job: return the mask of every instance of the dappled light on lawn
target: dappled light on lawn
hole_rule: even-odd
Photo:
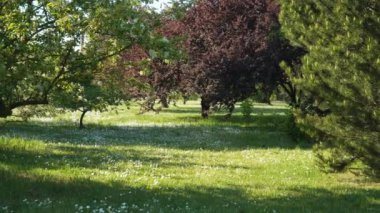
[[[115,111],[101,114],[88,114],[88,128],[79,130],[70,119],[71,114],[62,115],[48,121],[44,119],[34,119],[28,123],[10,122],[1,127],[0,146],[0,191],[0,211],[55,212],[208,212],[260,212],[328,211],[332,210],[358,212],[356,210],[373,211],[379,207],[379,185],[375,183],[349,175],[327,175],[319,171],[315,164],[310,145],[304,141],[295,142],[286,132],[287,108],[279,102],[272,106],[256,104],[251,119],[246,121],[242,116],[239,107],[231,119],[225,119],[222,112],[212,114],[208,120],[198,119],[200,109],[195,101],[167,109],[156,115],[137,115],[138,107],[133,105],[131,111],[120,107],[117,115]]]

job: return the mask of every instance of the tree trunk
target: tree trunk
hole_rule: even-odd
[[[47,105],[48,103],[47,97],[43,99],[33,99],[21,101],[9,104],[10,105],[5,105],[5,104],[1,99],[0,102],[0,117],[5,118],[12,115],[12,110],[19,107],[31,105]]]
[[[183,103],[185,106],[188,100],[189,100],[189,96],[183,96]]]
[[[80,118],[79,129],[84,129],[85,127],[83,123],[84,118],[85,114],[90,110],[83,110]]]
[[[210,104],[202,98],[201,102],[202,112],[202,117],[204,118],[208,118],[209,114],[210,106]]]
[[[235,108],[235,105],[234,104],[230,104],[229,106],[228,104],[228,108],[229,112],[226,116],[226,118],[230,118],[231,117],[233,112]]]
[[[286,85],[282,83],[282,84],[279,85],[285,90],[285,91],[288,95],[290,99],[290,105],[296,107],[298,107],[299,103],[299,101],[297,99],[297,91],[295,87],[296,86],[291,85],[291,83],[287,83]]]
[[[5,118],[11,115],[12,115],[12,111],[8,109],[5,105],[3,101],[0,100],[0,116],[1,118]]]
[[[160,98],[160,101],[163,108],[169,108],[169,103],[167,99],[167,97],[164,97],[164,96]]]

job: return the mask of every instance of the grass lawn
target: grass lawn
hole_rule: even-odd
[[[287,132],[288,119],[286,106],[279,104],[271,106],[256,104],[252,119],[244,119],[238,109],[231,119],[226,120],[222,113],[215,113],[207,121],[200,118],[199,102],[191,102],[186,105],[180,105],[163,111],[159,114],[149,113],[139,116],[137,106],[132,106],[130,110],[125,107],[106,113],[89,113],[86,117],[87,128],[81,131],[75,127],[79,113],[66,114],[53,118],[34,119],[27,123],[13,121],[0,123],[0,212],[271,212],[380,212],[380,184],[366,179],[356,177],[350,174],[324,174],[316,168],[311,146],[306,142],[294,142]]]

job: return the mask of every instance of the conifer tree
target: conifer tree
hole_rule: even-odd
[[[380,0],[364,0],[360,1],[352,0],[281,0],[281,13],[280,18],[283,31],[288,39],[294,44],[304,48],[308,52],[302,59],[303,64],[300,70],[301,74],[292,81],[313,99],[311,106],[327,113],[308,113],[299,114],[298,120],[305,128],[319,143],[317,154],[321,163],[336,171],[349,168],[354,165],[364,165],[367,172],[374,176],[380,176],[380,79]]]

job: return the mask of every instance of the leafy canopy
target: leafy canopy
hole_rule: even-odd
[[[122,51],[137,43],[150,43],[154,35],[151,34],[149,23],[145,21],[148,14],[142,6],[143,1],[132,0],[87,1],[75,0],[16,0],[0,2],[0,117],[6,117],[12,114],[12,109],[25,105],[44,104],[51,102],[55,92],[59,91],[61,94],[66,92],[75,99],[87,77],[87,84],[92,83],[95,78],[92,72],[98,69],[102,62],[117,55]]]

